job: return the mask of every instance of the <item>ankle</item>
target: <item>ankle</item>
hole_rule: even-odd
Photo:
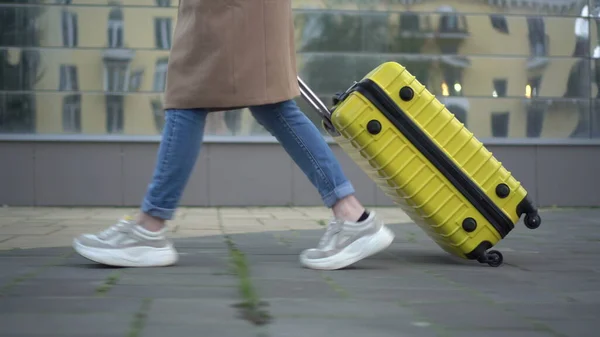
[[[137,218],[137,222],[140,226],[149,231],[153,232],[157,232],[165,228],[166,224],[165,220],[155,217],[149,215],[145,213],[140,213],[140,214]]]
[[[354,196],[349,196],[343,199],[342,199],[335,204],[332,208],[333,213],[335,218],[341,219],[346,221],[357,222],[364,218],[366,213],[366,210]]]

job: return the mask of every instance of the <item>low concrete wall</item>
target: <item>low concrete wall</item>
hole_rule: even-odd
[[[138,206],[153,171],[158,142],[66,142],[0,141],[0,204],[26,206]],[[321,200],[307,179],[277,143],[233,143],[205,143],[195,170],[183,197],[182,206],[250,206],[321,205]],[[540,206],[600,206],[600,145],[487,145],[490,149],[525,186]],[[354,183],[362,202],[371,206],[392,205],[390,201],[338,146],[332,145],[348,176]]]

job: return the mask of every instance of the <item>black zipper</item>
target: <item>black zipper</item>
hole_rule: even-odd
[[[403,134],[467,199],[491,224],[503,238],[514,228],[514,224],[508,216],[455,164],[429,137],[377,84],[369,79],[363,79],[352,90],[356,90],[364,96],[400,130]]]

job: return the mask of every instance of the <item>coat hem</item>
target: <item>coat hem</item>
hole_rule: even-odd
[[[291,94],[288,94],[273,98],[268,99],[246,100],[242,102],[231,102],[226,105],[217,103],[213,104],[209,102],[205,103],[196,103],[192,102],[178,103],[173,103],[166,101],[163,106],[163,110],[177,110],[200,109],[205,109],[210,112],[217,111],[234,110],[248,107],[266,105],[279,103],[294,99],[300,96],[300,91],[298,90]],[[215,102],[223,102],[224,100],[215,99]]]

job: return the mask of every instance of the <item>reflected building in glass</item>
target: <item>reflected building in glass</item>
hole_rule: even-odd
[[[312,10],[301,10],[297,15],[300,37],[299,52],[302,57],[301,71],[306,80],[325,97],[363,75],[378,64],[390,60],[401,63],[480,138],[581,138],[598,137],[599,131],[595,100],[598,93],[594,58],[590,51],[598,45],[595,19],[587,1],[536,0],[526,1],[491,1],[461,0],[429,1],[402,1],[389,1],[379,6],[360,6],[361,1],[312,1]],[[326,10],[327,3],[336,10]]]
[[[336,92],[342,91],[382,62],[397,61],[405,66],[480,138],[594,138],[600,136],[600,106],[597,95],[600,78],[600,53],[596,19],[600,13],[595,2],[571,0],[390,0],[372,1],[350,0],[294,0],[299,72],[302,77],[328,104]],[[0,132],[6,134],[79,134],[158,135],[163,125],[162,97],[173,30],[176,24],[177,0],[131,0],[113,1],[91,0],[0,0]],[[246,110],[213,113],[207,123],[207,135],[242,136],[263,136],[267,133],[254,121]],[[297,101],[316,124],[319,119],[299,97]]]

